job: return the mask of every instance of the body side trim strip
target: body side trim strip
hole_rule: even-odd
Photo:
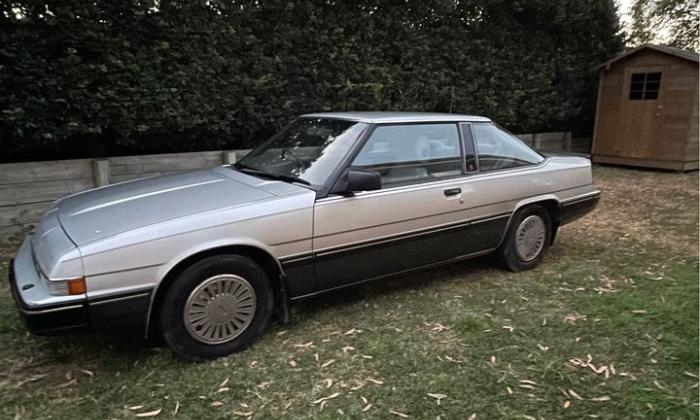
[[[121,301],[133,299],[150,296],[151,292],[150,290],[143,293],[131,294],[123,296],[110,297],[103,299],[92,301],[88,301],[89,306],[96,306]]]
[[[83,303],[78,305],[71,305],[67,306],[57,307],[46,309],[39,309],[35,310],[23,308],[24,307],[19,307],[19,310],[24,313],[32,315],[52,313],[68,310],[77,309],[83,308],[84,307]]]

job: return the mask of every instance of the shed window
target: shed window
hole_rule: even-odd
[[[655,72],[653,73],[633,73],[631,79],[629,98],[631,100],[654,100],[658,98],[661,76],[661,72]]]

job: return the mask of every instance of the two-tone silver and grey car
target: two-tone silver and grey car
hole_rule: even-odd
[[[273,313],[286,320],[288,303],[325,292],[398,273],[495,253],[506,268],[517,272],[537,267],[560,226],[588,213],[598,202],[600,191],[593,185],[590,161],[582,157],[543,156],[486,118],[451,114],[357,112],[308,114],[300,117],[237,163],[212,169],[135,180],[95,189],[57,200],[22,245],[10,269],[13,294],[29,330],[41,335],[80,330],[124,331],[144,337],[159,333],[177,354],[191,360],[211,359],[248,347],[262,334]]]

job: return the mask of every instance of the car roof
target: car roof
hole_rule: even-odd
[[[489,118],[478,116],[442,113],[414,112],[376,112],[365,111],[361,112],[330,112],[305,114],[300,117],[339,119],[370,123],[398,123],[421,122],[457,122],[462,121],[491,122]]]

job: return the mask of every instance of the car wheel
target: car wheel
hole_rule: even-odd
[[[221,357],[247,348],[263,333],[269,321],[273,307],[273,294],[268,275],[257,263],[246,257],[235,255],[222,255],[207,258],[192,265],[180,274],[166,292],[161,307],[159,318],[159,325],[164,339],[176,354],[188,360],[201,361]]]
[[[511,271],[516,272],[532,269],[539,265],[550,243],[552,229],[550,215],[546,209],[538,205],[531,205],[517,212],[513,217],[505,239],[499,250],[499,258],[502,265]]]

